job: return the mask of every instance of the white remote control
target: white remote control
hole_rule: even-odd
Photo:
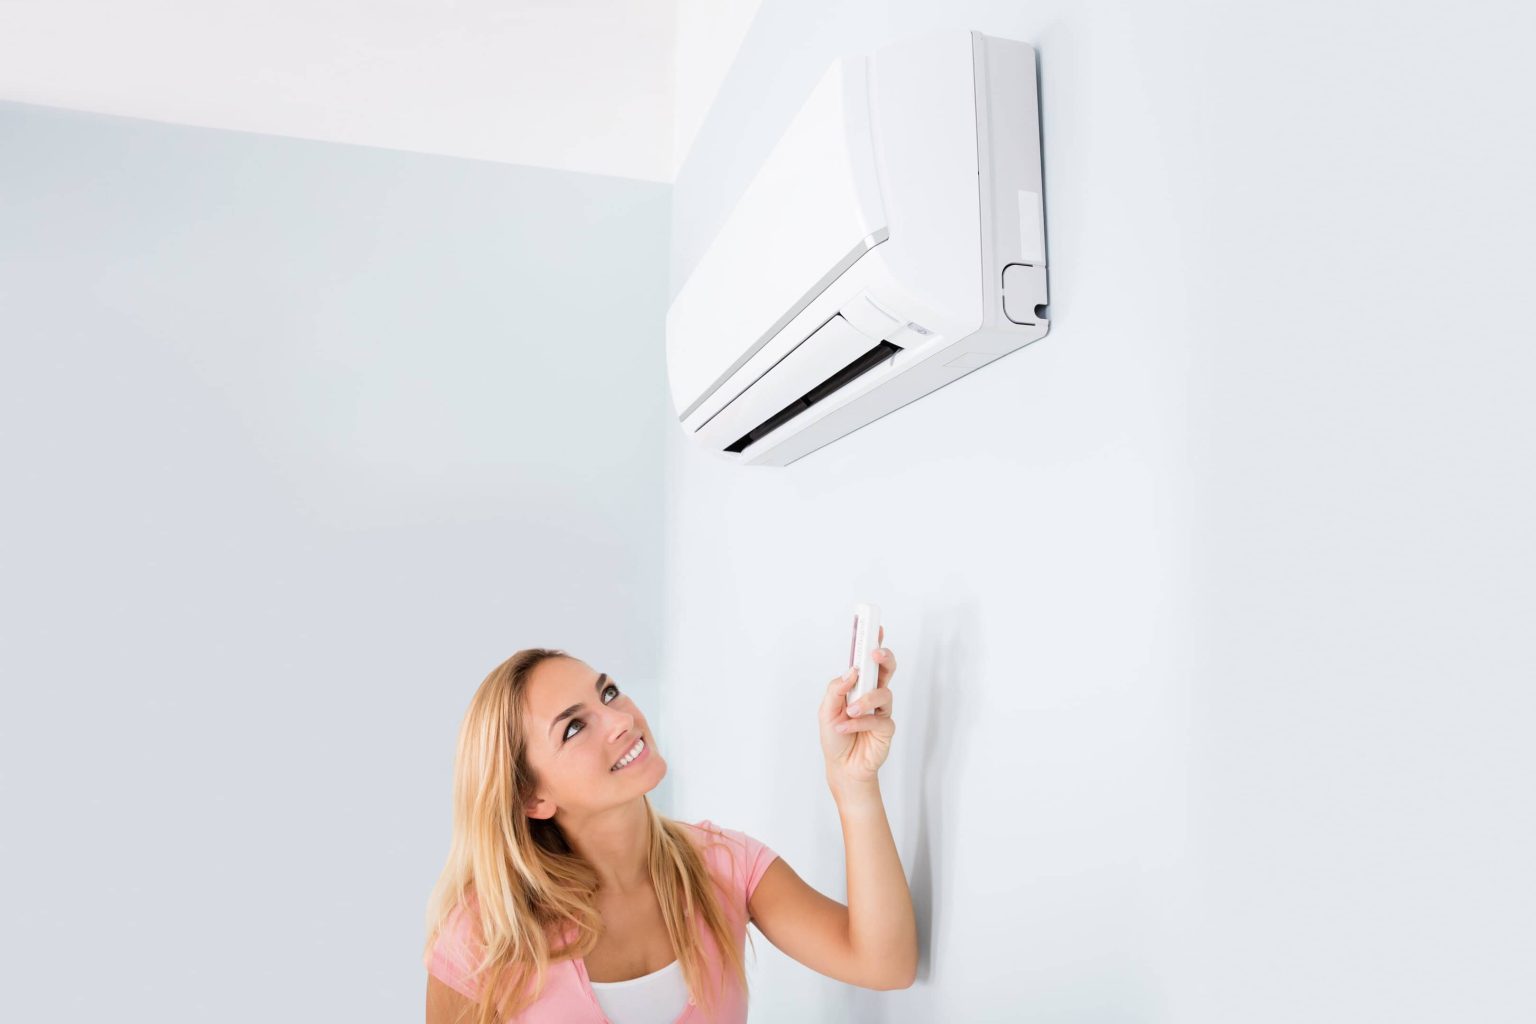
[[[855,609],[849,668],[857,666],[859,670],[858,679],[853,689],[847,696],[847,703],[853,703],[874,690],[878,684],[878,666],[873,656],[879,645],[878,641],[880,625],[878,606],[868,603],[859,603]]]

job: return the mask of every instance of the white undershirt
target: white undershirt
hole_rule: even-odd
[[[665,967],[641,977],[617,982],[601,982],[589,981],[600,1006],[612,1024],[672,1024],[682,1013],[688,1001],[689,994],[679,961],[675,960]]]

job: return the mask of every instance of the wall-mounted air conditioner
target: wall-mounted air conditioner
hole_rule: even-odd
[[[667,363],[673,400],[685,431],[720,456],[744,463],[784,465],[1046,334],[1047,286],[1035,54],[1030,45],[965,31],[903,41],[863,56],[840,59],[821,79],[738,201],[670,306],[667,321]]]

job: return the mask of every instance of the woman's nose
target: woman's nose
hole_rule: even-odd
[[[610,716],[609,729],[610,740],[619,736],[625,731],[634,728],[636,718],[633,714],[615,709],[607,712]]]

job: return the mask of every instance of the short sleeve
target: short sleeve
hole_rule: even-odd
[[[748,835],[741,833],[745,844],[746,884],[745,894],[748,900],[777,854],[763,843]]]
[[[746,903],[777,854],[762,842],[744,832],[721,827],[708,820],[697,823],[697,827],[718,833],[726,838],[725,846],[729,854],[729,875],[738,887],[742,906]]]
[[[429,973],[462,995],[475,1000],[479,998],[479,985],[474,975],[474,968],[483,950],[478,938],[479,929],[470,912],[460,904],[449,914],[431,948],[424,958]]]

